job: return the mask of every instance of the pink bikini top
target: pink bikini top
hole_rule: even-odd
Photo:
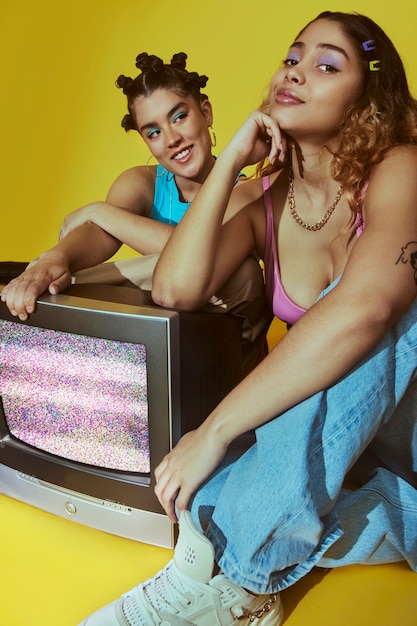
[[[266,231],[265,254],[264,259],[266,287],[267,296],[272,308],[274,315],[281,320],[289,324],[293,324],[305,313],[306,309],[299,306],[289,298],[285,291],[281,281],[278,258],[278,255],[274,224],[272,202],[269,177],[267,176],[262,178],[262,182],[264,193],[264,204],[266,215]],[[361,214],[359,212],[356,222],[356,232],[358,237],[363,232],[364,226]],[[363,187],[361,195],[362,197],[367,187]]]

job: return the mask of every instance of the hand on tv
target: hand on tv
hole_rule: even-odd
[[[71,284],[71,274],[67,266],[61,262],[54,261],[46,254],[36,260],[31,262],[23,273],[8,284],[4,288],[1,295],[1,300],[5,302],[12,315],[17,316],[22,321],[26,321],[36,308],[36,301],[39,296],[47,290],[52,294],[56,294],[62,291]]]
[[[162,461],[155,471],[156,483],[155,492],[161,504],[172,522],[177,522],[175,505],[179,515],[181,511],[187,509],[191,498],[198,487],[208,478],[221,462],[228,447],[224,445],[206,428],[205,422],[199,429],[186,433],[180,440],[177,445]]]

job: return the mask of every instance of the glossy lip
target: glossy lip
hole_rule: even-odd
[[[302,104],[305,102],[295,95],[293,91],[286,89],[281,89],[276,92],[275,97],[275,102],[279,104],[288,104],[295,105]]]

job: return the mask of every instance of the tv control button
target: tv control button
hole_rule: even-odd
[[[67,512],[69,515],[73,515],[76,514],[77,510],[77,508],[75,504],[73,502],[67,501],[65,504],[65,508]]]

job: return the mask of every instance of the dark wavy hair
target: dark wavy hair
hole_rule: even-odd
[[[163,60],[156,56],[143,52],[136,57],[136,67],[142,71],[136,78],[120,75],[116,81],[116,86],[121,89],[127,97],[128,113],[123,117],[121,125],[127,131],[138,130],[132,110],[133,104],[137,98],[150,96],[153,92],[159,89],[173,90],[183,96],[191,95],[199,105],[207,96],[201,93],[201,89],[206,86],[209,77],[193,72],[189,72],[186,68],[187,55],[183,52],[174,54],[170,64],[164,64]]]
[[[364,182],[368,180],[373,167],[382,160],[389,149],[397,145],[406,144],[417,144],[417,100],[411,95],[402,61],[392,42],[381,28],[371,19],[361,14],[325,11],[321,13],[304,27],[297,37],[312,23],[322,19],[337,22],[353,44],[362,69],[363,87],[359,100],[348,108],[339,127],[339,141],[337,151],[333,153],[332,164],[332,176],[343,185],[352,211],[352,222],[356,215],[356,201]],[[257,170],[263,173],[267,173],[279,168],[265,167],[263,163]],[[260,109],[267,110],[266,100]]]

